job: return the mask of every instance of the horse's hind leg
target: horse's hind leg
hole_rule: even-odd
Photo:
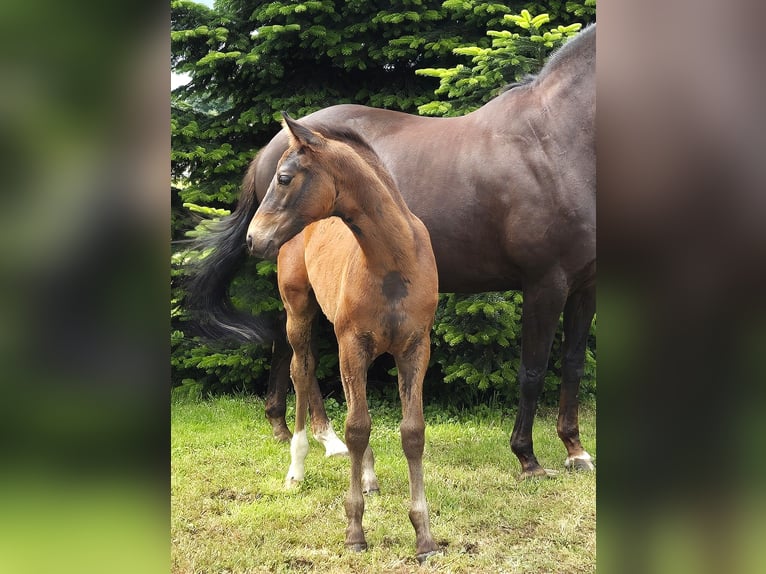
[[[425,440],[425,425],[423,413],[422,385],[430,354],[429,338],[427,334],[423,339],[412,344],[396,361],[399,374],[399,392],[401,400],[403,417],[400,427],[402,446],[408,462],[411,503],[409,517],[416,533],[416,556],[420,563],[439,550],[431,535],[429,517],[425,492],[422,460]]]
[[[564,335],[562,359],[562,373],[557,431],[567,450],[568,455],[565,462],[565,467],[583,470],[594,470],[590,455],[583,448],[580,442],[578,416],[578,393],[583,370],[585,353],[589,331],[595,311],[595,288],[591,288],[572,294],[566,304],[564,311]]]
[[[562,310],[566,299],[566,285],[563,277],[557,275],[524,289],[522,324],[522,357],[518,375],[520,390],[518,411],[510,440],[511,448],[522,466],[521,479],[548,474],[539,464],[533,450],[532,430],[538,399],[543,387],[551,346]]]
[[[278,337],[273,344],[272,356],[265,405],[265,414],[272,427],[274,437],[280,441],[288,441],[293,437],[285,421],[286,408],[286,397],[290,383],[290,363],[292,355],[292,349],[286,339]]]

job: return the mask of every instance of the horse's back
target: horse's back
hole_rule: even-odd
[[[566,51],[533,83],[505,92],[471,114],[453,118],[432,118],[352,104],[337,105],[314,112],[304,119],[309,126],[341,125],[362,135],[390,172],[410,210],[423,221],[428,230],[438,266],[440,287],[443,291],[476,292],[522,288],[525,283],[555,267],[568,277],[587,275],[595,259],[595,85],[592,58],[595,30],[583,32],[583,42]],[[263,151],[263,177],[257,185],[259,195],[265,193],[276,164],[288,141],[282,132]],[[566,89],[565,82],[579,77],[577,89]],[[581,61],[584,71],[573,71],[567,68]],[[578,60],[576,51],[585,52]]]

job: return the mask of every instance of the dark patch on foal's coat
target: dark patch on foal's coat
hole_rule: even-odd
[[[397,301],[402,299],[407,296],[408,292],[407,284],[410,283],[397,271],[391,271],[383,278],[382,287],[383,294],[389,301]]]

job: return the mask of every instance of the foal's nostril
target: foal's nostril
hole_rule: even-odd
[[[246,238],[246,242],[248,249],[248,250],[252,251],[252,237],[249,233]]]

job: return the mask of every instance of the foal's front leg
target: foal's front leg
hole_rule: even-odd
[[[287,336],[293,351],[290,370],[296,395],[295,420],[295,429],[290,446],[291,460],[285,482],[286,488],[292,488],[304,480],[304,463],[309,447],[306,429],[306,424],[311,382],[314,376],[315,368],[315,359],[310,346],[312,321],[317,309],[317,303],[308,296],[295,301],[284,300],[287,311]]]
[[[367,370],[372,360],[365,349],[358,342],[354,336],[339,337],[338,338],[341,377],[346,398],[348,411],[345,428],[345,438],[351,461],[350,486],[345,503],[345,509],[348,522],[345,539],[346,546],[356,551],[361,551],[367,548],[362,522],[365,504],[362,485],[364,470],[365,456],[372,458],[369,446],[371,423],[366,396]]]

